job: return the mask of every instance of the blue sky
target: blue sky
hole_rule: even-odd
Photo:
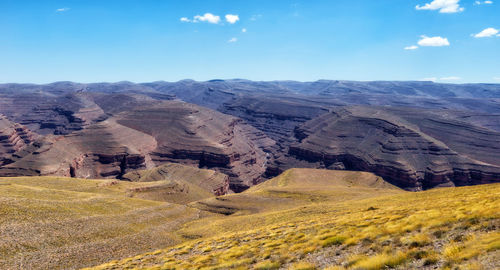
[[[461,0],[290,0],[201,0],[197,1],[181,0],[105,0],[53,1],[0,0],[0,82],[24,82],[43,83],[65,80],[82,82],[115,81],[127,80],[137,82],[189,79],[199,80],[241,78],[256,80],[292,80],[311,81],[319,79],[369,80],[411,80],[430,79],[442,82],[462,83],[467,82],[500,82],[500,0],[485,1]]]

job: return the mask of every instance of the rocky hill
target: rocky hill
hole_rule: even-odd
[[[373,172],[396,185],[412,191],[440,186],[481,184],[499,181],[500,151],[500,84],[438,84],[430,82],[363,82],[322,80],[314,82],[279,81],[259,82],[238,79],[228,80],[133,83],[129,82],[84,84],[69,82],[59,82],[45,85],[23,84],[0,84],[0,176],[45,175],[98,178],[123,178],[125,174],[141,169],[151,169],[171,161],[196,167],[213,169],[228,175],[231,190],[239,192],[293,167],[359,170]]]

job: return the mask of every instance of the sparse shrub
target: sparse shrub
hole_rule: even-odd
[[[321,243],[322,247],[327,247],[335,245],[341,245],[347,238],[343,236],[332,236],[328,238],[327,238]]]
[[[419,234],[413,235],[409,237],[404,239],[403,242],[411,247],[422,247],[427,245],[430,244],[431,240],[427,234],[421,233]]]
[[[279,269],[281,265],[279,262],[275,262],[268,260],[257,263],[257,264],[254,265],[254,269],[259,270],[266,270]]]
[[[427,256],[424,261],[424,266],[427,266],[436,264],[440,259],[438,254],[434,253],[428,255]]]
[[[302,254],[305,254],[303,255],[316,251],[317,247],[316,245],[308,245],[310,246],[306,247],[302,250]]]
[[[351,237],[347,239],[344,242],[344,244],[348,246],[352,246],[358,243],[359,239],[358,239],[354,237]]]
[[[354,266],[362,269],[371,270],[377,270],[389,267],[393,268],[404,263],[407,259],[407,255],[401,252],[395,254],[379,254],[365,259],[358,262]]]
[[[292,270],[315,270],[316,268],[317,267],[313,264],[306,262],[299,262],[294,264],[289,268]]]
[[[433,232],[432,235],[437,238],[439,239],[440,238],[445,234],[445,231],[441,230],[437,230]]]
[[[361,261],[366,259],[367,257],[364,255],[363,255],[360,254],[350,255],[347,261],[346,266],[349,267],[356,264]]]
[[[460,253],[463,249],[463,246],[460,246],[456,244],[450,244],[444,249],[443,254],[449,261],[458,261],[460,257]]]
[[[413,249],[415,250],[411,250],[408,252],[408,256],[417,259],[422,259],[427,257],[428,255],[429,257],[429,252],[428,252],[424,250],[417,250]]]

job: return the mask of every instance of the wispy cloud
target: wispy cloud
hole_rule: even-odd
[[[500,31],[497,29],[493,28],[489,27],[491,28],[487,28],[476,34],[471,35],[476,38],[479,38],[492,37],[496,35],[499,36],[498,34]]]
[[[437,77],[426,77],[428,78],[423,78],[418,81],[430,81],[434,82],[437,81]]]
[[[487,1],[476,1],[475,0],[474,5],[486,5],[493,4],[493,1],[485,0]]]
[[[233,24],[240,20],[238,15],[231,14],[227,14],[226,16],[225,14],[225,18],[228,23]]]
[[[244,33],[248,32],[247,31],[247,29],[246,28],[242,28],[241,32],[242,31]]]
[[[197,15],[192,18],[194,19],[190,19],[187,17],[181,17],[180,20],[182,22],[193,22],[191,23],[205,22],[213,24],[218,24],[221,20],[220,16],[215,15],[211,13],[206,13],[203,15]]]
[[[419,47],[415,45],[410,45],[412,46],[408,46],[403,49],[405,50],[415,50],[419,48]]]
[[[65,12],[71,9],[67,7],[63,7],[65,8],[60,8],[56,9],[56,12]]]
[[[238,41],[239,40],[235,37],[234,37],[230,39],[229,38],[228,43],[233,43]]]
[[[493,81],[494,80],[500,81],[500,76],[498,77],[493,77]]]
[[[433,0],[433,1],[422,6],[418,4],[415,8],[418,10],[439,10],[440,13],[455,13],[464,11],[464,8],[460,6],[460,0]]]
[[[194,16],[193,22],[198,22],[198,21],[211,23],[212,24],[218,24],[220,21],[220,16],[215,15],[211,13],[206,13],[203,15],[198,15]]]
[[[422,35],[420,40],[418,41],[418,45],[422,46],[439,47],[445,46],[449,46],[450,44],[447,38],[439,37],[441,36],[432,37],[428,37],[424,35]]]
[[[217,15],[215,15],[211,13],[206,13],[203,15],[197,15],[195,16],[191,19],[187,17],[181,17],[180,20],[181,22],[192,23],[204,22],[212,24],[219,24],[221,21],[221,17]],[[224,18],[229,24],[233,24],[240,20],[239,15],[231,14],[226,14]]]

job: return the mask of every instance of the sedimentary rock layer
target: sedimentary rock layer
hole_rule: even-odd
[[[242,190],[262,180],[262,176],[266,169],[267,154],[261,149],[274,143],[261,132],[239,119],[208,109],[188,103],[173,101],[169,101],[147,108],[140,108],[120,114],[116,116],[117,123],[145,133],[155,138],[158,146],[150,153],[153,160],[157,165],[167,162],[181,162],[194,165],[201,168],[213,168],[229,175],[231,188],[236,191]]]
[[[294,131],[298,141],[290,146],[289,154],[297,159],[316,162],[327,168],[341,168],[374,172],[395,185],[412,190],[426,189],[438,186],[463,185],[497,182],[500,178],[500,166],[495,162],[499,159],[497,151],[488,152],[500,147],[500,133],[471,126],[464,122],[452,121],[430,114],[422,113],[417,115],[408,110],[398,116],[390,110],[361,107],[353,107],[334,110],[308,122]],[[472,143],[474,138],[475,144],[464,144],[468,139]],[[438,127],[441,133],[434,133]]]

